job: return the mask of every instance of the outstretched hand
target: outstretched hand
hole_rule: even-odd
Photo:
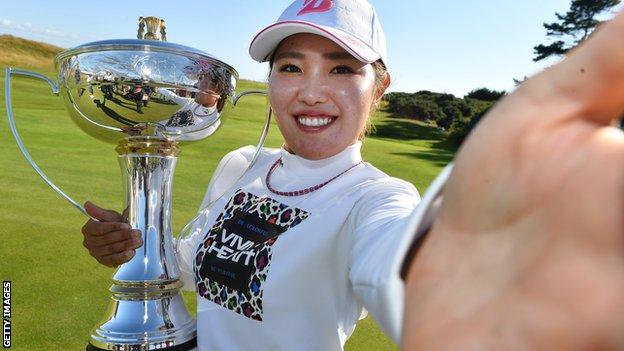
[[[624,133],[612,125],[624,112],[624,13],[595,31],[590,39],[569,55],[564,61],[529,80],[498,104],[477,127],[458,154],[453,173],[445,190],[442,208],[429,234],[411,266],[407,280],[403,346],[408,350],[624,350]]]

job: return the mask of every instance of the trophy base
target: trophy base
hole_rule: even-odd
[[[140,345],[116,345],[111,348],[107,349],[103,349],[95,346],[89,343],[86,347],[85,351],[109,351],[113,350],[126,351],[137,351],[146,350]],[[197,346],[197,339],[193,337],[193,339],[179,345],[157,349],[160,351],[189,351],[196,350]]]

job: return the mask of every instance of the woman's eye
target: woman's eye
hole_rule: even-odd
[[[331,72],[331,73],[342,74],[349,74],[355,72],[350,67],[346,66],[336,66]]]
[[[287,64],[280,67],[280,72],[293,73],[300,72],[300,69],[296,66],[291,64]]]

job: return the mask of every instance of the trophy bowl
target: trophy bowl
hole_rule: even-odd
[[[252,91],[234,94],[239,74],[230,66],[211,55],[189,47],[152,39],[165,38],[164,21],[154,17],[140,17],[138,38],[143,38],[143,27],[148,24],[148,32],[143,39],[108,40],[88,43],[60,53],[54,60],[58,75],[58,85],[48,77],[33,72],[6,68],[5,95],[9,123],[19,148],[34,169],[52,189],[86,215],[85,209],[56,186],[34,162],[23,143],[15,126],[11,103],[11,77],[16,74],[46,80],[55,94],[59,94],[73,121],[88,135],[105,142],[115,144],[124,184],[124,221],[141,231],[143,243],[131,260],[118,267],[112,279],[110,306],[102,322],[92,329],[86,350],[120,350],[127,351],[150,350],[185,351],[196,348],[196,322],[187,311],[181,296],[181,274],[176,260],[171,227],[171,200],[173,177],[180,144],[207,138],[221,126],[222,118],[236,103],[241,96],[253,93],[266,94],[262,91]],[[269,107],[256,153],[249,167],[255,162],[267,133],[271,112]],[[160,29],[160,36],[153,32]]]
[[[237,72],[230,66],[210,55],[189,47],[166,42],[149,40],[129,39],[101,41],[85,44],[61,53],[55,59],[61,96],[70,115],[79,127],[88,134],[100,140],[115,143],[128,136],[161,137],[170,140],[182,141],[199,140],[211,135],[220,125],[220,116],[231,104],[238,78]],[[197,102],[214,102],[213,106]]]

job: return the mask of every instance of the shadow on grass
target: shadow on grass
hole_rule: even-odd
[[[387,138],[399,140],[443,140],[445,136],[443,132],[439,131],[433,127],[421,125],[411,120],[392,117],[390,118],[384,118],[375,122],[375,129],[371,135],[382,138]]]
[[[430,163],[440,167],[443,167],[453,160],[454,153],[443,152],[442,150],[437,150],[432,152],[422,151],[412,152],[406,153],[402,152],[398,153],[390,153],[394,155],[409,157],[415,159],[428,161]]]
[[[447,141],[445,133],[432,126],[428,126],[411,120],[391,117],[389,118],[384,118],[376,122],[375,126],[375,130],[371,135],[379,138],[385,138],[400,141],[408,141],[421,140],[430,141],[431,151],[419,151],[408,153],[391,153],[394,155],[406,156],[416,159],[426,160],[438,166],[443,166],[450,162],[454,157],[457,151],[457,147]]]

